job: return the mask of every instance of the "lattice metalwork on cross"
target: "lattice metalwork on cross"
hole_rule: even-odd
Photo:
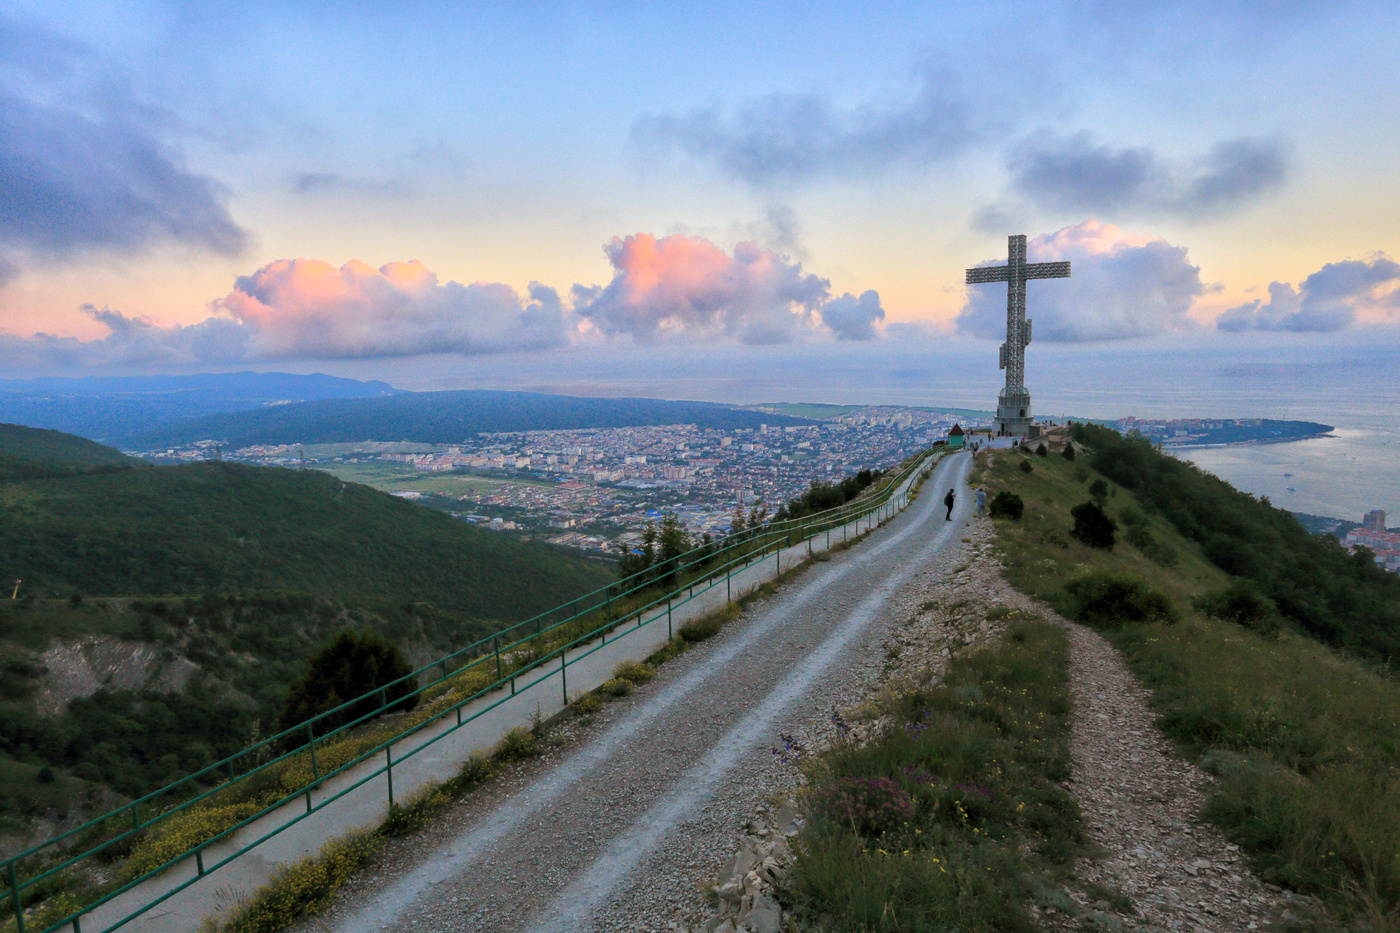
[[[966,270],[966,284],[1006,282],[1008,286],[1007,321],[1007,337],[1000,349],[1000,367],[1006,371],[1006,382],[998,400],[998,433],[1025,436],[1032,420],[1029,391],[1025,385],[1025,348],[1031,341],[1033,322],[1025,317],[1025,282],[1031,279],[1070,277],[1071,262],[1026,263],[1026,235],[1008,236],[1008,264],[1004,266],[979,267]]]

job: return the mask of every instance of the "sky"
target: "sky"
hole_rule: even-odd
[[[798,361],[857,356],[873,367],[920,352],[990,360],[990,383],[1005,322],[1005,286],[964,286],[964,268],[1006,261],[1007,235],[1028,235],[1030,261],[1071,260],[1071,279],[1032,282],[1027,293],[1037,350],[1059,346],[1086,361],[1151,351],[1290,359],[1309,347],[1400,347],[1400,55],[1400,7],[1393,3],[1222,0],[915,3],[457,4],[220,0],[10,0],[0,12],[0,375],[27,376],[254,369],[355,374],[417,389],[471,385],[490,371],[498,386],[535,381],[542,370],[618,370],[618,384],[654,383],[656,359],[714,360],[731,386]]]

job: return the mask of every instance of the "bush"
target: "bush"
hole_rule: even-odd
[[[1074,527],[1071,532],[1072,536],[1089,546],[1109,550],[1113,548],[1117,525],[1103,510],[1097,503],[1090,501],[1073,508],[1070,513],[1074,520]]]
[[[634,689],[634,685],[632,681],[620,677],[616,677],[597,687],[599,694],[616,698],[630,695]]]
[[[1065,586],[1069,604],[1069,614],[1079,621],[1095,626],[1112,629],[1129,622],[1176,622],[1178,615],[1168,596],[1151,588],[1139,578],[1096,571],[1084,575],[1068,582]]]
[[[1109,490],[1107,483],[1101,478],[1091,483],[1088,490],[1091,497],[1101,504],[1107,498]]]
[[[1043,442],[1036,447],[1035,452],[1037,456],[1044,457],[1048,456],[1048,450],[1046,444]]]
[[[303,675],[290,686],[278,724],[279,730],[285,730],[354,698],[365,698],[317,724],[316,733],[320,735],[372,713],[411,709],[417,704],[416,677],[387,687],[382,694],[375,692],[410,673],[412,669],[397,647],[384,641],[376,633],[345,630],[308,660]],[[304,737],[293,737],[295,743]]]
[[[1005,491],[1000,491],[994,496],[989,504],[989,515],[994,518],[1008,518],[1014,520],[1019,520],[1024,512],[1024,503],[1019,495]]]
[[[1073,443],[1067,443],[1062,452],[1062,456],[1067,460],[1071,461],[1075,460],[1076,455]]]
[[[584,715],[595,713],[602,709],[604,702],[596,693],[589,692],[580,695],[571,703],[571,707],[577,714]]]
[[[1222,589],[1198,596],[1193,601],[1194,609],[1221,620],[1234,623],[1270,638],[1277,637],[1280,627],[1279,623],[1280,615],[1274,602],[1260,591],[1251,581],[1241,579],[1233,581]]]
[[[849,776],[841,778],[814,793],[815,809],[836,824],[853,829],[856,833],[875,836],[909,819],[915,808],[914,799],[895,780],[884,777],[860,777]]]
[[[1024,460],[1018,465],[1021,472],[1029,474],[1033,472],[1033,468],[1029,460]]]
[[[655,668],[645,662],[631,661],[624,661],[613,671],[613,677],[622,679],[637,684],[645,683],[655,677],[656,673]]]

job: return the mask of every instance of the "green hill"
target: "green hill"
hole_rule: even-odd
[[[342,481],[323,473],[205,462],[187,465],[38,479],[6,484],[0,496],[0,579],[24,579],[30,591],[42,596],[234,593],[252,591],[307,593],[339,600],[420,600],[479,620],[514,621],[547,609],[603,582],[607,571],[596,562],[500,536],[364,486]]]
[[[136,467],[106,448],[52,431],[5,431],[8,448],[37,457],[0,460],[36,470],[0,476],[0,579],[9,598],[14,580],[23,580],[18,599],[0,599],[0,851],[24,837],[33,818],[51,809],[57,787],[71,817],[112,802],[109,794],[138,795],[241,748],[275,719],[287,685],[318,646],[346,627],[373,629],[422,663],[613,581],[611,565],[469,526],[438,512],[326,474],[213,462],[167,467]]]
[[[140,463],[116,450],[84,438],[54,430],[41,429],[12,424],[0,424],[0,481],[41,477],[71,475],[75,473],[110,470],[130,467]]]
[[[1159,725],[1186,756],[1214,775],[1203,814],[1246,851],[1261,879],[1315,897],[1331,918],[1307,928],[1400,931],[1400,684],[1392,664],[1400,648],[1400,576],[1378,569],[1365,553],[1350,554],[1331,535],[1311,534],[1291,515],[1153,447],[1147,440],[1080,423],[1072,428],[1079,454],[1073,461],[1062,457],[1063,433],[1048,440],[1049,456],[1032,455],[1031,448],[983,452],[969,481],[1022,500],[1022,514],[995,518],[1000,555],[1011,584],[1105,634],[1149,691]],[[1095,512],[1116,524],[1107,538],[1093,531]]]

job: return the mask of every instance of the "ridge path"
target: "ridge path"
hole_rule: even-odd
[[[971,457],[961,453],[941,460],[917,500],[869,540],[806,568],[801,582],[755,604],[718,635],[671,662],[630,701],[612,705],[598,716],[602,726],[512,782],[511,772],[450,808],[408,846],[394,846],[392,863],[352,887],[331,912],[298,928],[348,933],[379,931],[532,931],[665,930],[732,848],[733,811],[749,810],[769,785],[796,777],[779,778],[771,746],[850,694],[846,671],[878,676],[881,627],[873,623],[911,610],[911,594],[937,557],[956,548],[972,500],[963,485]],[[960,488],[954,521],[945,521],[941,494],[950,487]]]

